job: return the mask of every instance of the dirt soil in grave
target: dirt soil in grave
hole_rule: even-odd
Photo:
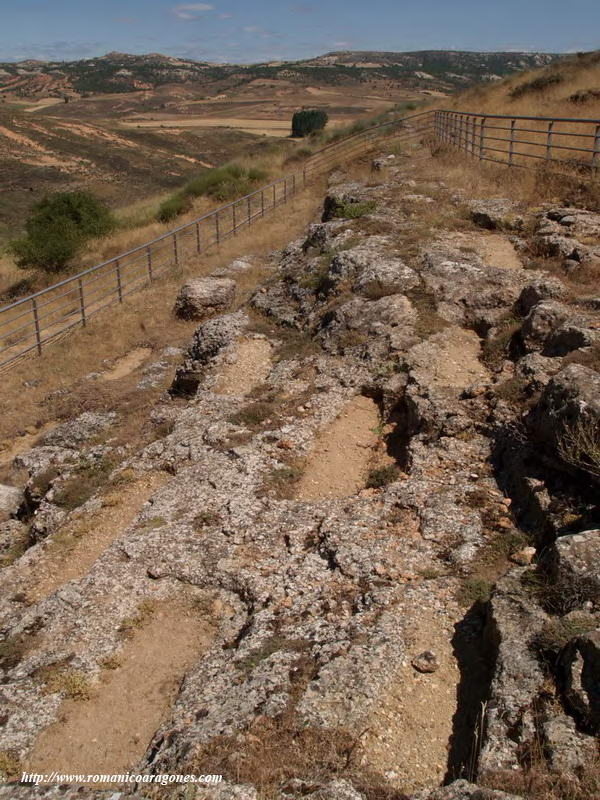
[[[271,370],[271,358],[272,346],[266,339],[243,339],[238,346],[236,359],[233,363],[227,364],[221,370],[214,391],[224,395],[245,395],[265,380]]]
[[[189,604],[170,602],[156,609],[150,618],[137,630],[118,656],[118,667],[104,671],[98,686],[94,687],[88,700],[67,700],[63,703],[59,721],[43,731],[37,740],[27,766],[28,771],[50,772],[65,764],[74,773],[123,773],[134,766],[147,749],[154,733],[167,713],[178,691],[184,674],[210,644],[212,637],[212,629]]]
[[[37,602],[54,591],[68,581],[83,577],[87,573],[94,562],[126,529],[133,521],[147,499],[168,481],[168,475],[164,473],[147,473],[123,487],[117,487],[102,498],[103,506],[99,511],[86,515],[64,527],[57,536],[51,537],[45,556],[39,564],[42,569],[37,570],[39,581],[33,574],[27,594],[33,602]]]
[[[297,487],[296,499],[306,501],[330,498],[339,498],[353,495],[364,487],[369,469],[376,461],[385,459],[381,450],[382,441],[377,431],[380,424],[380,414],[377,405],[370,397],[358,396],[349,403],[338,418],[319,435],[309,456],[305,469]],[[387,463],[394,463],[391,458]]]

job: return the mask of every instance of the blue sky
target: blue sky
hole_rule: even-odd
[[[575,51],[600,47],[600,0],[399,0],[218,0],[202,3],[153,0],[0,0],[0,61],[34,58],[65,60],[98,56],[112,50],[135,53],[159,52],[202,60],[246,63],[266,60],[303,58],[341,49],[415,50],[430,49]]]

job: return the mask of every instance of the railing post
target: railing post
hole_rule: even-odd
[[[149,245],[146,249],[147,259],[147,264],[149,280],[151,283],[153,279],[153,274],[152,257],[151,248]]]
[[[248,216],[248,224],[250,227],[251,221],[251,198],[249,195],[247,200]]]
[[[472,117],[471,142],[471,153],[472,157],[475,157],[476,151],[476,130],[477,126],[476,117]]]
[[[42,345],[40,328],[39,317],[36,298],[34,297],[32,300],[32,307],[34,323],[36,342],[38,354],[41,356],[42,352]]]
[[[79,297],[80,311],[82,326],[85,327],[87,322],[86,318],[84,296],[83,287],[83,283],[82,278],[78,278],[78,293]]]
[[[264,190],[261,190],[261,216],[265,217],[264,216],[265,212],[265,203]]]
[[[509,148],[509,166],[513,166],[514,162],[514,151],[516,123],[516,118],[511,121],[510,135]]]
[[[485,146],[485,132],[486,118],[482,117],[480,125],[479,155],[479,161],[483,160],[484,156]]]
[[[197,254],[201,253],[201,246],[200,229],[200,225],[197,221],[195,226],[196,232],[196,244]]]
[[[117,291],[119,303],[123,303],[122,283],[121,276],[120,261],[116,259],[115,265],[117,285]]]
[[[179,264],[179,258],[177,242],[177,235],[175,232],[173,235],[173,242],[174,262],[177,267]]]
[[[548,125],[547,137],[546,154],[546,160],[549,161],[551,160],[551,151],[552,147],[553,135],[554,121],[550,121]]]
[[[214,215],[215,217],[216,241],[217,244],[221,243],[220,242],[220,234],[219,219],[219,215],[218,210]]]
[[[235,201],[234,201],[231,206],[232,210],[232,233],[235,237],[237,228],[236,221]]]
[[[303,185],[305,188],[307,181],[307,170],[306,165],[303,170]]]
[[[596,128],[595,133],[594,144],[592,158],[592,168],[594,172],[598,169],[598,163],[600,159],[600,123]]]

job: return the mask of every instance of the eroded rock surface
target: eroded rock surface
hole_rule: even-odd
[[[0,572],[0,615],[3,633],[0,744],[7,765],[35,771],[35,753],[43,740],[44,762],[97,746],[72,704],[118,702],[107,687],[142,640],[162,636],[160,608],[184,607],[209,635],[185,669],[150,739],[133,741],[125,760],[143,775],[222,772],[224,783],[195,793],[206,800],[256,800],[260,797],[364,800],[375,793],[418,800],[518,800],[517,796],[476,785],[500,773],[518,774],[535,742],[544,742],[548,768],[582,774],[597,730],[598,624],[596,505],[587,479],[595,467],[593,447],[568,462],[556,432],[583,421],[597,427],[598,373],[592,362],[596,310],[575,305],[559,279],[515,266],[490,266],[483,255],[432,235],[409,260],[402,244],[430,193],[458,213],[457,203],[439,182],[421,186],[399,168],[381,170],[383,183],[366,186],[343,175],[332,178],[321,222],[267,261],[271,274],[242,308],[199,324],[167,392],[147,414],[157,434],[133,453],[110,442],[115,416],[85,415],[60,427],[16,461],[28,507],[7,506],[10,522],[0,522],[0,552],[24,547]],[[110,506],[122,483],[162,475],[87,570],[57,587],[43,582],[48,552],[73,557],[72,538],[84,541],[95,516]],[[351,437],[364,451],[361,469],[346,483],[310,470],[326,435],[365,404],[380,414],[368,434]],[[472,204],[476,224],[527,234],[526,209],[503,199]],[[228,310],[234,282],[220,276],[182,294],[184,306],[193,300],[201,316]],[[546,223],[591,237],[595,222],[588,215],[545,214]],[[75,797],[67,790],[0,787],[0,797]],[[186,797],[184,790],[155,787],[124,789],[122,797]],[[74,478],[107,473],[74,509]],[[235,366],[253,350],[261,352],[257,380]],[[111,794],[85,787],[76,797],[100,798]],[[73,736],[51,738],[60,724],[72,726]],[[245,271],[252,260],[244,260],[221,275]],[[570,580],[586,592],[559,592]],[[589,366],[563,361],[575,353]],[[459,774],[473,778],[441,785]],[[559,235],[541,228],[535,238]]]

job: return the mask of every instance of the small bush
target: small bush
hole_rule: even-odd
[[[596,622],[593,615],[582,613],[568,615],[560,619],[554,619],[546,622],[541,631],[533,637],[530,646],[542,659],[550,665],[554,665],[561,650],[574,638],[590,632],[596,628]]]
[[[235,424],[242,425],[252,428],[260,427],[260,425],[275,414],[275,410],[272,404],[261,401],[257,401],[244,407],[230,417],[229,421]]]
[[[164,223],[169,222],[176,218],[178,216],[190,210],[192,204],[190,198],[180,194],[176,194],[166,200],[161,204],[157,213],[157,220]]]
[[[69,261],[76,255],[88,238],[105,235],[114,227],[114,221],[109,209],[92,195],[86,192],[66,192],[47,197],[35,206],[31,215],[26,224],[26,236],[11,243],[8,247],[16,259],[17,266],[24,268],[34,267],[50,272],[56,272],[64,268]]]
[[[76,471],[55,493],[53,502],[68,510],[72,510],[84,504],[108,479],[110,473],[114,467],[114,463],[105,458],[93,464],[83,463]]]
[[[263,492],[273,491],[278,499],[291,499],[294,493],[296,484],[302,476],[303,472],[303,464],[299,462],[296,464],[289,464],[285,466],[274,469],[263,484]]]
[[[597,479],[600,478],[600,426],[594,419],[581,417],[575,424],[565,427],[558,439],[558,450],[563,461]]]
[[[324,129],[328,121],[328,117],[327,113],[321,110],[302,110],[294,114],[292,120],[292,137],[304,138],[314,132],[320,131]]]
[[[399,474],[399,467],[393,463],[387,466],[373,469],[368,474],[366,485],[367,488],[382,488],[391,484],[398,480]]]
[[[532,80],[519,85],[513,88],[509,93],[511,99],[518,99],[527,94],[542,92],[552,86],[560,84],[563,80],[562,74],[558,73],[540,76]]]
[[[79,700],[87,700],[90,696],[90,689],[88,680],[84,673],[78,670],[72,669],[65,669],[59,665],[52,665],[41,669],[39,675],[44,684],[44,692],[48,694],[60,692],[69,698]]]
[[[344,203],[337,205],[334,211],[334,217],[346,219],[356,219],[364,216],[370,213],[375,209],[376,205],[373,201],[367,201],[369,202],[351,203]]]
[[[17,756],[5,751],[0,751],[0,781],[3,782],[13,779],[21,775],[22,771],[22,765]]]
[[[192,208],[193,199],[201,196],[210,197],[223,202],[229,201],[248,194],[255,188],[257,183],[264,181],[269,176],[262,170],[254,167],[248,169],[233,163],[216,168],[207,170],[197,177],[192,179],[186,183],[183,189],[170,197],[162,203],[157,214],[158,222],[169,222]]]
[[[457,601],[465,606],[471,606],[477,603],[485,603],[489,601],[492,589],[492,584],[487,580],[483,578],[474,576],[464,580],[457,592]]]

